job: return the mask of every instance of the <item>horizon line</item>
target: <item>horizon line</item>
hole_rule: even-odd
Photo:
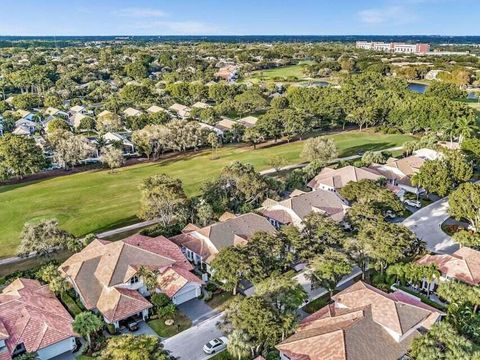
[[[415,36],[438,37],[480,37],[480,34],[477,35],[473,34],[453,35],[449,34],[134,34],[136,35],[128,34],[115,34],[103,35],[95,34],[59,35],[47,34],[25,35],[0,34],[0,37],[28,37],[32,38],[39,37],[223,37],[271,37],[275,36],[282,37],[292,36],[303,37],[311,36],[322,37],[346,37],[350,36],[354,37],[365,36],[380,36],[403,37],[409,36],[410,37]]]

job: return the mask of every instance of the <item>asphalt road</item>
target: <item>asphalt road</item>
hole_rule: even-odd
[[[429,251],[436,253],[444,253],[451,254],[459,248],[458,244],[453,241],[451,237],[442,231],[441,226],[443,222],[449,218],[448,209],[448,198],[443,198],[417,211],[407,218],[402,223],[415,233],[418,238],[426,242],[426,246]]]
[[[163,342],[166,350],[170,350],[171,354],[179,360],[204,360],[209,358],[210,356],[205,354],[202,349],[207,342],[217,337],[224,336],[224,335],[215,325],[220,321],[223,314],[218,314],[218,315],[200,323],[174,336],[167,339]]]

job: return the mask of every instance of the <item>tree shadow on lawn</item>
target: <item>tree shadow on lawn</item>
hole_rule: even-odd
[[[107,225],[98,228],[93,231],[95,233],[100,233],[108,231],[117,229],[123,227],[135,224],[141,221],[137,216],[133,215],[132,216],[126,217],[110,223]],[[86,235],[89,233],[84,233],[86,234],[79,235],[82,236]],[[143,229],[138,229],[139,232]]]
[[[346,157],[356,155],[363,155],[360,153],[363,153],[367,151],[382,151],[392,147],[394,147],[398,145],[394,143],[384,142],[380,142],[382,143],[370,143],[359,145],[340,151],[340,153],[339,157]]]

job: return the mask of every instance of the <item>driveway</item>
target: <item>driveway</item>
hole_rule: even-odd
[[[193,325],[195,325],[200,322],[205,320],[218,314],[218,312],[213,309],[202,300],[197,299],[193,299],[181,304],[177,307],[191,320]]]
[[[156,332],[148,325],[146,321],[140,321],[138,322],[139,328],[138,330],[133,332],[128,330],[127,328],[122,329],[121,332],[122,334],[141,335],[147,335],[158,336]]]
[[[443,232],[441,228],[442,223],[449,218],[448,209],[448,198],[443,198],[417,211],[403,221],[402,224],[409,228],[420,239],[426,242],[426,246],[429,251],[436,253],[443,253],[450,254],[454,252],[459,248],[458,244],[454,242],[450,236]]]
[[[218,314],[213,317],[194,326],[178,334],[163,341],[166,350],[170,351],[173,356],[180,360],[204,360],[209,358],[210,356],[205,354],[202,349],[207,342],[213,339],[221,336],[225,336],[225,334],[217,328],[216,324],[222,320],[223,314]]]

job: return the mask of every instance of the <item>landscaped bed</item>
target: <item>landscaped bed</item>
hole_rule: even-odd
[[[177,310],[173,319],[175,324],[169,326],[165,325],[165,319],[156,319],[150,320],[146,323],[162,338],[167,338],[177,334],[191,327],[192,323],[190,319],[186,315],[181,312]]]
[[[222,292],[218,294],[214,294],[212,298],[206,302],[210,307],[216,310],[221,311],[225,310],[225,309],[231,302],[235,297],[232,293],[228,292]]]
[[[154,174],[164,173],[182,180],[187,194],[192,195],[198,194],[201,186],[207,179],[211,179],[218,175],[224,166],[236,160],[252,164],[259,170],[269,168],[269,160],[273,155],[283,157],[289,165],[302,161],[299,156],[303,146],[303,141],[289,143],[260,149],[253,151],[251,147],[228,146],[218,150],[218,159],[212,161],[210,151],[185,154],[179,157],[152,163],[144,163],[122,168],[113,174],[106,170],[94,170],[71,175],[0,187],[0,245],[0,258],[14,255],[19,242],[19,235],[25,222],[53,218],[58,219],[61,227],[77,236],[130,224],[137,221],[136,215],[139,205],[140,193],[138,186],[143,179]],[[368,150],[379,150],[401,145],[412,138],[408,135],[371,133],[366,131],[349,131],[329,136],[336,141],[339,156],[347,156]]]

